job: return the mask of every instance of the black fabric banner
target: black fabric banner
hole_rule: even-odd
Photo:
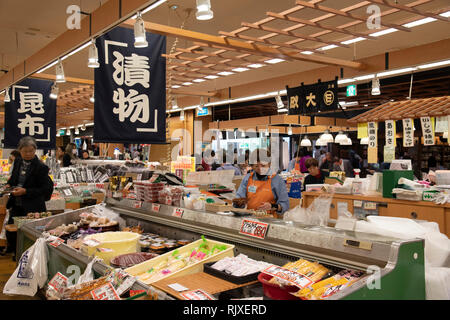
[[[132,29],[117,27],[106,34],[96,39],[96,43],[98,50],[100,67],[95,69],[94,136],[94,142],[162,144],[166,142],[166,61],[161,55],[166,53],[166,37],[146,32],[147,48],[134,48],[134,33]]]
[[[55,149],[56,143],[56,100],[49,97],[53,83],[52,81],[36,79],[26,79],[12,86],[9,90],[11,102],[5,102],[5,133],[4,144],[5,148],[17,148],[19,140],[23,137],[30,136],[36,139],[37,145],[39,149]]]
[[[302,115],[314,113],[320,111],[330,111],[338,108],[338,87],[337,78],[336,80],[325,82],[320,82],[310,85],[303,85],[292,88],[287,87],[287,93],[289,109],[289,115],[295,115],[300,114]]]

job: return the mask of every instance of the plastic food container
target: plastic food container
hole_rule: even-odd
[[[103,232],[105,233],[100,233],[86,236],[84,242],[91,239],[99,242],[99,245],[93,245],[89,246],[85,244],[82,245],[81,250],[84,254],[90,256],[94,254],[98,257],[104,260],[105,264],[109,264],[110,260],[114,257],[124,254],[129,253],[135,253],[139,251],[140,246],[138,242],[141,234],[130,232]]]
[[[153,253],[139,252],[141,253],[136,253],[124,254],[113,258],[110,263],[112,267],[121,268],[127,268],[143,262],[154,258],[158,256],[158,255]]]
[[[296,286],[286,286],[282,287],[276,284],[269,283],[273,276],[263,273],[258,274],[258,280],[262,283],[263,287],[264,294],[268,297],[275,300],[300,300],[299,298],[289,293],[291,292],[296,292],[300,289]]]

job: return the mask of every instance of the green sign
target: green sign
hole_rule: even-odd
[[[357,86],[355,85],[350,85],[346,87],[346,96],[348,97],[352,97],[357,95]]]
[[[59,133],[61,136],[65,135],[65,130],[64,129],[60,129]]]

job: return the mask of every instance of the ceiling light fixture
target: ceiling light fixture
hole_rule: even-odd
[[[144,22],[143,20],[140,12],[138,12],[136,21],[134,25],[134,32],[135,40],[134,47],[137,48],[143,48],[148,46],[148,42],[146,40],[146,32]]]
[[[256,63],[254,64],[247,65],[247,67],[254,68],[254,69],[263,67],[265,65]]]
[[[89,99],[92,104],[93,102],[94,104],[95,100],[94,94],[89,98],[91,99]]]
[[[280,95],[278,94],[275,98],[277,105],[278,109],[280,109],[284,108],[284,104],[282,100]]]
[[[334,143],[340,143],[348,138],[347,137],[342,131],[339,131],[339,132],[336,136],[334,140]]]
[[[288,130],[288,135],[291,136],[292,134],[292,128],[290,124]]]
[[[175,98],[173,98],[172,101],[172,109],[177,109],[179,108],[177,103],[177,99]]]
[[[345,140],[344,138],[340,143],[340,145],[352,145],[352,141],[348,136],[344,135],[345,136]]]
[[[201,111],[199,112],[203,111],[204,105],[205,105],[204,103],[204,99],[202,95],[200,98],[200,103],[197,107],[198,111]]]
[[[450,60],[447,60],[443,61],[437,62],[421,65],[416,68],[420,69],[423,69],[432,68],[445,65],[450,64]]]
[[[170,88],[177,89],[181,87],[182,86],[176,85],[174,85]]]
[[[71,131],[69,127],[66,132],[66,135],[70,136],[71,135]]]
[[[194,79],[193,82],[200,83],[205,81],[207,80],[201,79]]]
[[[286,61],[283,59],[275,58],[273,59],[272,59],[264,61],[265,63],[274,64]]]
[[[300,146],[305,147],[310,147],[312,144],[310,138],[309,140],[307,136],[303,136],[305,137],[301,140]]]
[[[5,92],[5,96],[4,100],[5,104],[6,102],[10,102],[11,101],[9,93],[9,89],[11,88],[7,87]]]
[[[98,50],[96,46],[95,41],[93,38],[91,44],[89,48],[88,67],[91,68],[97,68],[100,66],[98,60]]]
[[[327,146],[327,143],[319,137],[319,139],[317,139],[315,145],[318,146]]]
[[[381,77],[393,75],[403,73],[409,72],[417,70],[417,68],[413,67],[410,67],[401,69],[393,70],[382,72],[377,74],[377,77]]]
[[[371,94],[374,95],[380,95],[381,93],[380,87],[380,83],[378,78],[374,78],[372,81],[372,87]]]
[[[50,96],[49,94],[50,99],[52,99],[56,100],[58,97],[59,89],[56,83],[55,82],[52,86]]]
[[[78,135],[80,133],[78,127],[76,127],[74,131],[75,135]]]
[[[320,137],[320,139],[326,143],[332,143],[334,142],[334,138],[333,137],[329,132],[330,131],[326,130],[325,131]]]
[[[232,69],[232,71],[238,72],[242,72],[250,70],[248,68],[240,67]]]
[[[197,10],[196,15],[197,20],[208,20],[212,19],[214,15],[212,10],[211,9],[211,5],[210,0],[197,0],[196,2],[197,6]]]
[[[83,123],[80,127],[81,130],[84,131],[86,130],[86,125],[84,124]]]
[[[223,71],[216,74],[224,76],[235,74],[233,72]]]
[[[64,71],[62,63],[60,59],[58,59],[58,63],[56,65],[56,82],[58,83],[62,83],[66,82],[65,77]]]
[[[213,75],[209,75],[204,77],[207,79],[216,79],[220,77]]]
[[[279,110],[278,108],[278,113],[283,113],[288,112],[288,109],[286,108],[280,108]]]
[[[184,109],[182,109],[180,113],[180,121],[184,121],[185,119]]]
[[[181,83],[186,86],[192,85],[192,83],[190,82],[183,82],[185,83]]]

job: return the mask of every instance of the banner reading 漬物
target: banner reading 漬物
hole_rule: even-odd
[[[134,48],[134,33],[132,29],[117,27],[95,40],[98,50],[100,67],[95,70],[94,137],[94,142],[137,143],[155,144],[165,143],[166,137],[165,123],[166,109],[166,61],[161,55],[166,53],[166,36],[147,33],[146,38],[148,46],[144,48]]]
[[[434,134],[433,125],[431,120],[430,117],[421,117],[420,119],[421,121],[422,131],[424,139],[424,144],[425,146],[434,145],[435,136]]]
[[[406,147],[413,147],[414,145],[414,135],[413,120],[408,118],[409,119],[404,119],[402,120],[403,126],[403,146]]]
[[[26,79],[10,87],[9,92],[11,102],[5,102],[5,133],[4,144],[5,148],[17,148],[19,140],[23,137],[30,136],[36,139],[36,142],[39,149],[55,149],[56,143],[56,100],[50,98],[51,89],[53,84],[52,81],[36,79]]]
[[[338,89],[337,78],[336,80],[324,82],[320,82],[310,85],[303,85],[292,88],[287,87],[287,92],[289,111],[289,115],[298,114],[308,114],[320,111],[336,110],[338,106]]]

